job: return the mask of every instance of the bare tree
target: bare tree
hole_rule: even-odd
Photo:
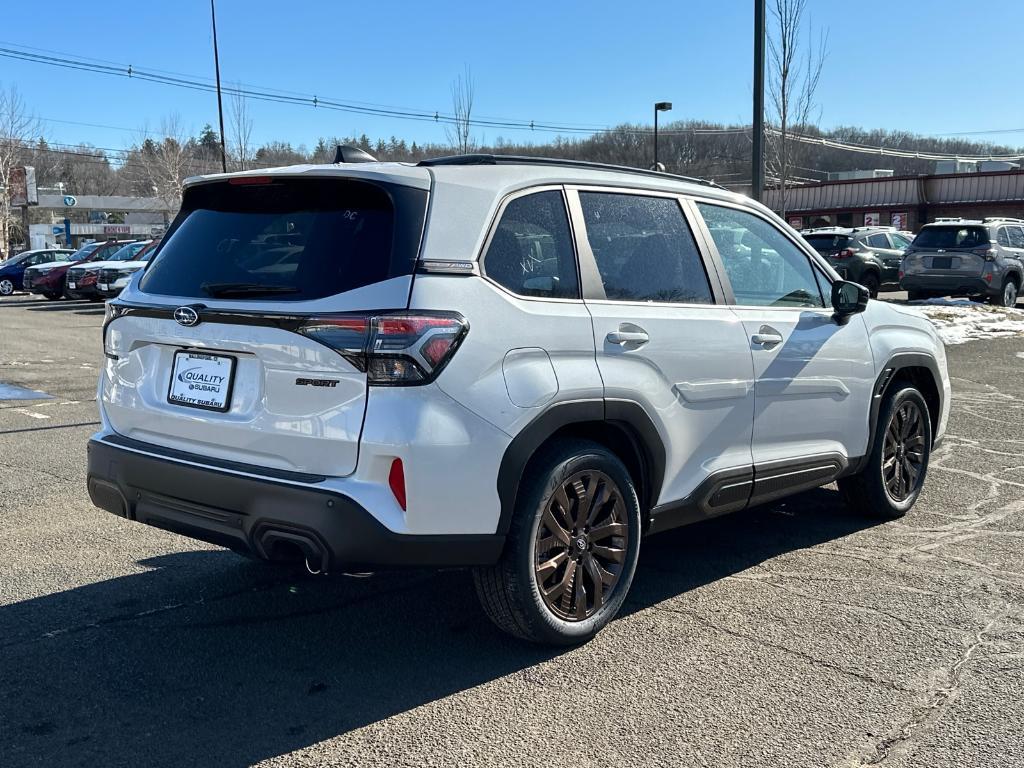
[[[232,137],[230,143],[239,170],[244,170],[252,163],[252,142],[251,138],[253,123],[248,111],[247,100],[243,94],[239,84],[232,96],[229,118]]]
[[[16,221],[12,207],[9,188],[12,169],[23,164],[30,155],[32,143],[41,137],[41,125],[39,120],[29,112],[16,87],[12,86],[6,90],[0,90],[0,249],[6,253],[11,239],[12,228],[17,228],[20,232],[20,224]],[[28,232],[22,234],[27,241]]]
[[[472,113],[475,89],[470,68],[467,64],[464,75],[460,75],[451,83],[451,89],[454,118],[453,123],[444,129],[449,142],[458,153],[463,154],[469,153],[475,146],[471,131],[472,127]]]
[[[816,93],[827,53],[828,33],[821,31],[815,36],[808,18],[805,41],[802,36],[807,0],[772,0],[770,7],[773,27],[768,36],[770,62],[768,85],[772,112],[767,119],[766,142],[768,150],[767,159],[769,174],[777,179],[780,191],[781,215],[785,217],[787,206],[787,188],[794,163],[795,147],[790,137],[794,130],[803,131],[821,119],[816,100]]]
[[[184,179],[201,169],[202,164],[197,156],[194,141],[186,136],[176,113],[162,119],[158,139],[146,138],[136,147],[134,152],[148,187],[148,194],[161,198],[174,213],[181,205]]]

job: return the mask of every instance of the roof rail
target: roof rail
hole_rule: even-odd
[[[423,160],[417,163],[418,166],[427,167],[454,165],[460,166],[469,165],[531,165],[563,167],[610,171],[655,177],[688,182],[722,189],[726,189],[715,182],[705,179],[626,166],[586,161],[544,157],[484,154],[479,153],[448,156]]]
[[[986,217],[982,220],[983,223],[998,222],[1003,222],[1024,223],[1024,219],[1005,216],[994,216],[992,217]]]

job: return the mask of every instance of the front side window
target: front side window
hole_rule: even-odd
[[[694,238],[676,199],[604,192],[581,192],[579,196],[591,248],[608,300],[708,304],[713,303],[710,285]]]
[[[764,219],[741,210],[699,202],[698,207],[710,231],[732,286],[737,305],[796,307],[823,307],[824,303],[808,256],[778,230]]]
[[[517,295],[545,298],[580,298],[574,250],[562,191],[551,190],[534,193],[513,199],[506,205],[483,259],[483,272],[490,279]]]
[[[888,236],[892,243],[892,248],[899,250],[906,250],[910,245],[910,240],[902,235],[897,233],[892,233]]]

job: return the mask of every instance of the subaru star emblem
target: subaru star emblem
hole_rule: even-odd
[[[184,326],[190,327],[197,325],[200,321],[199,315],[193,307],[183,306],[176,309],[173,314],[175,321]]]

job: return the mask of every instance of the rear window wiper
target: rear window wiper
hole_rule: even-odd
[[[254,283],[204,283],[199,287],[211,297],[220,297],[298,293],[298,288],[290,286]]]

